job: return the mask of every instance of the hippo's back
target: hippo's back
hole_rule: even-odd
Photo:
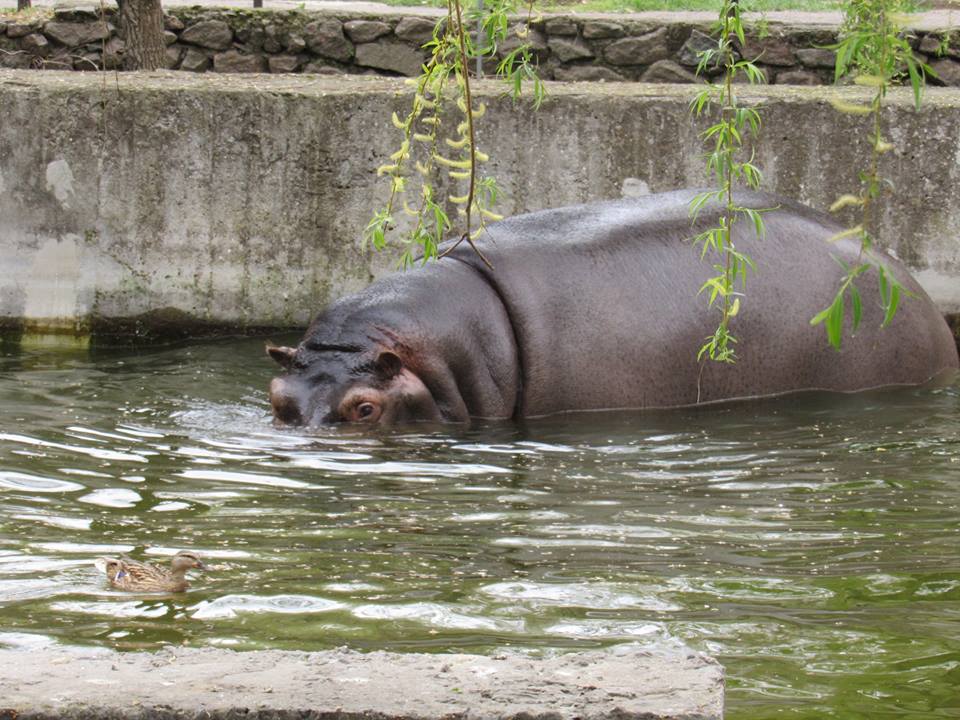
[[[855,337],[847,333],[840,353],[828,346],[822,327],[811,327],[809,319],[831,302],[844,273],[832,255],[855,262],[859,247],[853,241],[828,242],[842,228],[822,214],[771,195],[742,192],[737,200],[754,208],[776,208],[765,214],[766,236],[757,241],[751,224],[744,220],[735,225],[735,244],[757,261],[757,273],[750,273],[740,312],[731,325],[739,361],[734,365],[708,364],[702,370],[696,354],[719,322],[720,311],[708,308],[706,294],[697,294],[706,279],[715,274],[712,258],[701,260],[699,247],[691,241],[698,231],[716,223],[716,211],[704,209],[694,227],[687,211],[695,191],[680,191],[641,198],[552,210],[512,218],[492,225],[480,246],[495,268],[490,271],[464,246],[453,255],[485,275],[505,303],[519,350],[523,387],[522,414],[529,416],[569,410],[675,406],[732,398],[770,395],[804,389],[855,390],[888,385],[922,383],[944,369],[958,366],[956,348],[943,318],[900,262],[883,259],[915,297],[904,300],[891,326],[880,330],[882,315],[873,273],[859,278],[864,304],[863,322]]]

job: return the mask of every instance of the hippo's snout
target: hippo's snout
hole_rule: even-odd
[[[300,400],[289,382],[278,376],[271,381],[269,391],[269,397],[275,418],[278,422],[289,425],[303,425],[305,421]]]

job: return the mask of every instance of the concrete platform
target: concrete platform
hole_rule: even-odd
[[[102,648],[50,648],[32,651],[0,650],[0,717],[4,720],[84,720],[88,718],[163,720],[170,718],[284,718],[337,720],[341,718],[414,719],[447,718],[548,720],[616,718],[620,720],[715,720],[723,717],[723,670],[714,660],[691,651],[650,652],[627,644],[604,651],[573,653],[546,659],[532,659],[518,654],[500,655],[358,653],[346,649],[313,653],[274,651],[239,652],[217,649],[173,649],[156,653],[118,653]]]

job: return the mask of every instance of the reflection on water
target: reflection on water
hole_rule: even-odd
[[[319,649],[347,645],[360,649],[487,652],[507,645],[539,653],[636,641],[658,646],[686,643],[716,655],[727,667],[729,717],[960,718],[960,380],[945,388],[836,397],[806,397],[693,411],[585,415],[512,425],[367,435],[351,430],[310,433],[272,428],[264,389],[273,371],[258,341],[233,341],[138,353],[75,355],[10,353],[0,358],[0,644],[29,649],[59,642],[148,650],[168,643],[249,648]],[[198,551],[210,567],[184,595],[138,595],[111,590],[94,566],[97,557],[125,553],[163,563],[183,547]]]

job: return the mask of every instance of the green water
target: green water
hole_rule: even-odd
[[[253,648],[322,649],[345,645],[360,649],[487,652],[507,646],[542,653],[631,642],[658,647],[684,643],[714,655],[727,667],[729,718],[960,718],[960,381],[939,389],[789,399],[699,411],[586,415],[515,425],[378,435],[273,429],[264,390],[273,372],[258,340],[212,343],[138,353],[63,354],[8,350],[0,358],[0,644],[29,648],[57,642],[149,650],[167,644]],[[210,566],[183,596],[137,596],[110,590],[93,564],[98,555],[125,553],[161,561],[181,547],[198,551]]]

